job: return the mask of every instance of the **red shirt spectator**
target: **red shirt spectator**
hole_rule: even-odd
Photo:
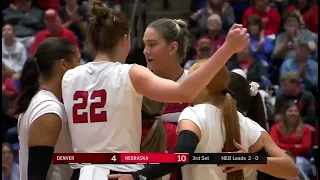
[[[262,19],[265,27],[264,30],[264,35],[268,36],[269,35],[276,34],[278,31],[280,26],[281,20],[281,18],[276,8],[271,7],[267,7],[267,10],[263,11],[259,10],[254,6],[252,6],[247,9],[244,14],[242,20],[244,27],[246,27],[248,22],[248,18],[253,15],[255,14],[261,16]]]
[[[297,10],[295,6],[293,5],[289,6],[287,9],[287,11],[288,13],[298,11],[296,12],[300,12],[298,14],[303,16],[303,19],[306,26],[306,28],[315,33],[318,34],[318,5],[316,4],[314,4],[310,9],[305,11],[301,14],[300,14],[301,12]]]
[[[60,7],[61,6],[60,1],[61,0],[37,0],[37,4],[43,9],[50,9],[48,8],[56,9]]]
[[[6,76],[2,76],[2,92],[10,97],[11,101],[12,100],[16,97],[18,93],[15,85],[13,81],[10,77]]]
[[[52,37],[61,37],[65,38],[69,40],[77,46],[78,46],[78,43],[76,37],[73,32],[62,26],[61,21],[56,11],[52,9],[50,9],[46,11],[45,16],[46,16],[45,19],[46,29],[43,30],[37,33],[35,37],[34,41],[30,49],[30,54],[34,54],[36,50],[40,43],[46,39]]]
[[[292,152],[294,156],[303,156],[308,155],[309,151],[310,151],[312,142],[312,133],[310,129],[305,125],[303,125],[302,132],[301,131],[302,135],[301,138],[296,132],[292,132],[286,135],[282,135],[280,128],[280,124],[274,124],[276,125],[272,126],[270,134],[273,139],[278,146],[283,149]]]

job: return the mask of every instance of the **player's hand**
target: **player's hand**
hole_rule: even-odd
[[[234,24],[231,28],[226,38],[226,45],[230,51],[234,52],[235,53],[241,52],[244,49],[248,47],[250,42],[249,35],[246,28],[243,28],[243,25],[239,24]]]
[[[133,176],[130,174],[112,174],[114,175],[110,175],[109,174],[108,179],[113,180],[113,179],[116,180],[114,179],[123,180],[134,180]]]
[[[230,173],[236,171],[241,170],[249,166],[249,164],[222,164],[218,166],[224,168],[223,172],[226,173]],[[245,148],[234,140],[233,141],[234,146],[238,149],[238,151],[232,152],[229,153],[248,153]]]

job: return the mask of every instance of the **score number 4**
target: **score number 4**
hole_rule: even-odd
[[[81,114],[79,114],[79,110],[84,110],[87,108],[88,104],[89,92],[85,91],[76,91],[73,97],[73,100],[77,100],[82,99],[82,102],[73,105],[72,111],[73,115],[73,123],[89,123],[89,118],[91,123],[98,122],[107,122],[107,111],[100,111],[100,113],[96,113],[96,109],[98,108],[102,108],[106,105],[107,99],[107,94],[106,90],[102,89],[103,90],[99,90],[93,91],[90,95],[90,100],[94,100],[98,98],[100,98],[100,102],[94,102],[89,104],[89,112],[84,112]]]

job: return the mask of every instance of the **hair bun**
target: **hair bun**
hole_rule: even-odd
[[[174,19],[174,20],[180,28],[185,29],[187,28],[187,24],[184,20],[180,19]]]
[[[91,15],[94,17],[99,17],[108,18],[110,13],[111,12],[112,12],[110,8],[104,3],[100,0],[93,0],[92,2],[92,6]]]

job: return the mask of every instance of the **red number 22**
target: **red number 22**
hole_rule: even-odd
[[[105,90],[104,89],[102,90],[97,90],[92,92],[89,99],[93,100],[97,98],[100,98],[100,102],[94,102],[89,104],[90,108],[89,115],[88,117],[88,112],[82,112],[82,115],[79,111],[81,110],[84,111],[86,108],[88,104],[89,93],[86,91],[76,91],[73,97],[73,100],[77,100],[82,99],[81,103],[74,104],[72,109],[73,113],[73,123],[89,123],[89,118],[91,123],[92,122],[106,122],[107,120],[107,111],[100,111],[100,113],[95,112],[97,108],[104,108],[107,98],[107,94]]]

